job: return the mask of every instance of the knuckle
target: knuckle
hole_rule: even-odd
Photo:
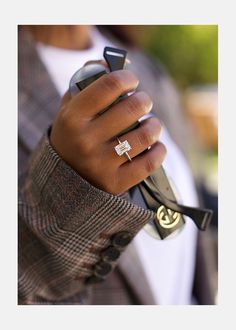
[[[127,101],[127,105],[126,109],[129,115],[130,116],[136,120],[138,115],[141,115],[143,111],[143,106],[142,102],[139,97],[138,97],[135,95],[128,97],[126,103]]]
[[[152,107],[153,103],[149,96],[144,92],[139,92],[137,93],[132,95],[128,97],[126,101],[127,103],[127,111],[136,121],[137,117],[139,118],[145,114],[150,112]]]
[[[111,73],[104,75],[102,80],[103,86],[102,86],[105,90],[112,91],[116,90],[119,93],[121,93],[123,89],[122,79],[121,79],[120,75],[118,75],[114,72],[115,73]]]
[[[126,78],[127,79],[131,81],[132,81],[133,84],[138,85],[139,81],[138,77],[131,71],[129,70],[123,69],[125,70],[122,70],[122,76],[123,74]],[[121,73],[121,71],[117,71],[118,74]]]
[[[142,91],[141,91],[138,93],[137,94],[142,101],[142,104],[143,110],[145,113],[149,113],[151,111],[153,104],[153,102],[151,98],[146,92]]]
[[[149,145],[153,144],[154,140],[154,136],[151,130],[147,127],[140,129],[139,133],[137,135],[138,142],[140,146],[145,147],[149,146]]]
[[[151,155],[150,154],[145,158],[145,162],[144,164],[145,168],[148,173],[153,173],[157,168],[161,166],[162,162],[163,162],[167,152],[165,145],[162,143],[158,142],[154,147],[154,151],[155,153]]]
[[[148,173],[153,173],[156,169],[157,166],[156,163],[153,158],[147,158],[145,164],[145,168]]]
[[[120,95],[128,90],[136,88],[139,82],[136,76],[131,72],[127,70],[119,70],[117,71],[111,72],[107,74],[102,76],[100,81],[105,89],[106,90],[110,91],[114,91],[115,90]]]

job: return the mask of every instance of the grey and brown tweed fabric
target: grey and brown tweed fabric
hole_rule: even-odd
[[[153,212],[144,209],[130,202],[126,196],[120,197],[111,195],[92,186],[81,177],[59,157],[50,145],[47,133],[60,104],[60,98],[45,68],[37,56],[34,44],[29,35],[19,30],[19,36],[18,80],[19,84],[18,147],[19,188],[18,249],[18,278],[19,304],[101,304],[105,305],[134,304],[155,304],[140,263],[131,244],[123,252],[118,262],[118,267],[113,266],[114,270],[104,282],[86,286],[84,280],[92,274],[93,267],[98,261],[100,257],[100,251],[108,246],[112,235],[122,231],[128,231],[133,236],[154,216]],[[158,98],[159,109],[153,109],[165,123],[176,142],[183,145],[184,138],[180,133],[184,131],[174,127],[169,117],[178,115],[180,126],[182,116],[175,90],[164,73],[142,54],[130,51],[130,57],[133,64],[133,71],[142,76],[140,88],[148,91],[154,101]]]
[[[22,300],[33,303],[37,296],[47,299],[58,300],[69,297],[83,288],[84,279],[92,275],[92,266],[99,261],[99,252],[110,244],[110,237],[119,231],[127,231],[135,235],[154,214],[150,211],[139,208],[125,199],[108,194],[92,186],[71,169],[54,151],[49,144],[48,139],[44,137],[32,156],[24,184],[21,188],[19,196],[19,288]]]

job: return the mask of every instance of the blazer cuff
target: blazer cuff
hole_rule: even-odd
[[[96,188],[84,179],[65,162],[55,151],[50,144],[48,137],[44,136],[32,156],[27,177],[27,183],[22,187],[21,213],[30,215],[24,219],[34,233],[47,248],[50,253],[44,260],[40,260],[33,267],[35,273],[41,282],[41,274],[47,284],[40,293],[40,297],[59,299],[75,293],[80,288],[99,279],[104,279],[109,272],[114,268],[115,262],[107,264],[102,257],[106,249],[105,257],[114,258],[114,245],[120,254],[135,235],[148,221],[154,218],[154,212],[137,206],[121,196],[116,196]],[[47,275],[47,269],[51,269],[51,273]],[[76,285],[73,281],[77,281]]]
[[[136,234],[145,224],[155,216],[155,212],[140,207],[130,202],[127,198],[127,194],[118,195],[118,196],[108,193],[100,189],[95,187],[83,178],[62,159],[56,152],[50,144],[48,137],[44,136],[41,140],[38,147],[31,160],[29,170],[29,175],[31,183],[31,191],[35,197],[35,203],[43,203],[45,207],[51,210],[57,220],[59,226],[69,230],[75,228],[76,224],[76,218],[74,224],[64,223],[64,219],[77,214],[77,219],[78,225],[85,224],[89,218],[90,220],[89,226],[94,221],[101,231],[108,231],[112,233],[117,229],[128,229],[132,234]]]

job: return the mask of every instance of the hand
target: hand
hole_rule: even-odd
[[[129,161],[125,155],[118,156],[113,148],[118,144],[116,138],[120,132],[129,127],[145,114],[150,113],[152,106],[152,101],[146,92],[136,92],[112,106],[109,110],[99,115],[101,111],[112,104],[119,96],[135,90],[138,85],[138,80],[134,74],[126,70],[119,70],[102,76],[72,98],[67,92],[63,97],[61,105],[52,128],[50,139],[51,145],[61,157],[76,171],[91,184],[105,191],[116,195],[124,192],[143,180],[158,168],[164,160],[166,150],[163,144],[157,141],[160,135],[161,127],[156,118],[147,119],[137,128],[119,137],[122,142],[127,140],[132,148],[129,152],[132,162]]]

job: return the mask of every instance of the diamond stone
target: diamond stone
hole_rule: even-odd
[[[118,144],[115,148],[116,153],[120,156],[122,156],[122,155],[130,150],[131,150],[131,146],[129,144],[127,140],[125,140],[125,141]]]

